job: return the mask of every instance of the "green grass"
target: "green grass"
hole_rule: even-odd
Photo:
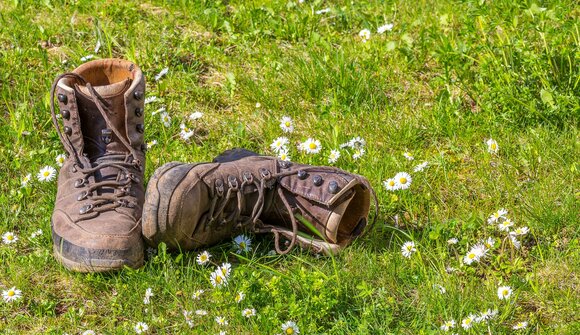
[[[25,1],[0,1],[0,233],[15,232],[20,240],[15,244],[0,244],[0,291],[15,286],[22,291],[22,299],[11,303],[0,301],[0,334],[79,334],[88,329],[105,334],[131,334],[137,321],[147,322],[151,334],[215,334],[227,329],[227,334],[277,334],[283,322],[295,320],[302,334],[433,334],[449,318],[460,322],[470,314],[498,308],[498,316],[467,331],[455,326],[459,334],[511,334],[516,321],[530,322],[522,334],[579,334],[578,311],[580,307],[579,189],[580,55],[580,11],[575,1],[448,1],[279,1]],[[147,106],[146,139],[159,141],[148,153],[147,176],[168,161],[207,161],[229,147],[244,147],[268,154],[271,140],[283,135],[278,125],[281,116],[292,116],[296,129],[290,136],[292,161],[326,165],[329,152],[356,135],[366,139],[366,155],[355,161],[345,149],[335,166],[367,176],[376,190],[381,207],[377,227],[334,259],[313,256],[297,249],[285,256],[267,255],[273,247],[270,237],[254,237],[254,252],[240,257],[232,252],[230,241],[210,249],[215,263],[232,262],[234,269],[227,289],[211,289],[209,275],[213,268],[195,264],[196,251],[170,255],[162,248],[143,268],[106,275],[69,273],[52,258],[50,220],[56,189],[55,183],[33,181],[41,166],[55,165],[55,156],[63,151],[49,117],[49,87],[55,76],[73,69],[88,55],[127,58],[139,64],[148,78],[147,95],[159,98]],[[486,223],[487,217],[503,206],[517,225],[530,227],[520,249],[514,249],[503,233]],[[492,236],[497,242],[483,262],[468,267],[461,260],[473,243]],[[193,111],[204,112],[191,144],[179,139],[179,123]],[[412,173],[413,183],[407,191],[388,192],[381,183],[401,170]],[[310,137],[320,140],[324,150],[318,155],[299,154],[293,145]],[[207,309],[209,316],[194,316],[195,328],[189,328],[181,311]],[[167,129],[153,112],[165,105],[173,120]],[[419,250],[409,258],[401,256],[400,246],[411,239]],[[508,285],[515,290],[508,302],[496,298],[499,285]],[[489,137],[499,141],[498,155],[487,153],[485,142]],[[258,315],[248,320],[239,314],[246,306],[255,308]],[[364,28],[371,29],[371,39],[364,44],[357,35]],[[394,30],[377,35],[377,26],[393,22]],[[414,173],[412,167],[425,160],[430,164],[426,171]],[[226,316],[230,325],[220,328],[213,319],[218,315]],[[142,304],[146,288],[153,288],[152,304]],[[34,177],[27,187],[21,187],[21,178],[30,172]],[[169,73],[157,83],[152,78],[166,66]],[[238,290],[248,295],[240,304],[233,302]],[[198,288],[206,290],[200,301],[191,298]],[[33,240],[28,236],[40,228],[45,233]],[[416,157],[411,163],[402,156],[407,150]],[[450,246],[446,240],[456,236],[460,243]],[[99,52],[93,53],[98,39],[103,44]],[[441,294],[434,284],[443,286],[447,293]],[[330,13],[314,14],[328,6]],[[448,265],[458,270],[447,274]]]

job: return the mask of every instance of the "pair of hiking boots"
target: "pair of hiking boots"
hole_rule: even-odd
[[[57,196],[51,222],[55,258],[69,269],[81,272],[103,272],[127,267],[138,268],[144,263],[144,242],[154,247],[163,242],[171,249],[189,250],[213,245],[244,232],[274,234],[276,252],[286,254],[297,244],[318,253],[333,254],[350,243],[366,229],[372,189],[364,177],[330,167],[317,167],[283,161],[241,149],[227,150],[212,162],[191,164],[174,162],[163,165],[152,175],[145,193],[144,180],[146,145],[144,141],[145,78],[137,65],[129,61],[117,59],[103,59],[85,63],[73,71],[57,77],[51,88],[51,106],[52,120],[68,155],[59,173]],[[55,94],[60,110],[59,116],[55,111]]]

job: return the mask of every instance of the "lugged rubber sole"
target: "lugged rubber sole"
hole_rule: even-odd
[[[84,273],[95,272],[105,272],[116,271],[122,269],[126,266],[132,268],[138,268],[144,265],[144,255],[143,244],[139,243],[131,248],[124,250],[90,249],[82,247],[68,241],[57,234],[53,228],[52,232],[53,236],[53,249],[55,257],[63,266],[72,271]]]

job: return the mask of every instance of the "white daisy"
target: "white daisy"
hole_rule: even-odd
[[[280,127],[284,133],[291,133],[294,131],[294,127],[293,122],[291,118],[287,116],[283,116],[280,122]]]
[[[446,292],[446,288],[439,284],[433,284],[433,288],[438,290],[441,294],[445,294]]]
[[[32,233],[31,232],[30,239],[33,239],[43,234],[43,233],[42,229],[38,229],[38,230]]]
[[[2,239],[5,244],[10,244],[14,243],[18,241],[18,236],[12,232],[7,232],[2,235]]]
[[[474,320],[476,317],[475,315],[471,314],[466,318],[462,320],[462,322],[461,327],[467,330],[468,329],[472,327]]]
[[[503,208],[499,210],[491,215],[488,219],[488,223],[491,224],[492,224],[500,220],[500,218],[501,218],[505,219],[508,212],[504,209]]]
[[[371,35],[371,33],[369,29],[364,29],[360,31],[359,34],[358,34],[362,41],[362,42],[366,42],[370,39]]]
[[[279,151],[277,155],[280,160],[285,161],[291,161],[291,158],[287,149],[285,148]]]
[[[486,141],[488,152],[492,153],[494,154],[498,152],[499,148],[499,147],[496,141],[490,138]]]
[[[227,286],[227,278],[224,277],[220,269],[217,270],[211,273],[210,277],[210,281],[213,287],[217,287],[219,288]]]
[[[10,302],[18,300],[22,297],[22,293],[21,290],[16,289],[16,287],[13,287],[9,289],[2,292],[2,296],[5,302]]]
[[[235,300],[238,304],[239,303],[245,298],[245,294],[241,291],[239,292],[238,292],[235,298]]]
[[[82,335],[96,335],[95,331],[91,330],[87,330],[83,332]]]
[[[504,221],[498,224],[498,229],[501,231],[509,231],[510,229],[514,224],[510,219],[505,219]]]
[[[171,116],[166,112],[162,112],[160,115],[161,120],[163,124],[165,127],[169,127],[171,124]]]
[[[527,328],[528,324],[528,322],[526,321],[521,321],[517,323],[512,327],[512,329],[517,330],[519,330]]]
[[[196,261],[199,265],[203,265],[208,263],[210,258],[211,258],[211,254],[208,251],[204,251],[198,255],[196,259]]]
[[[66,157],[66,155],[64,154],[60,154],[55,157],[56,164],[60,167],[62,167],[65,161]]]
[[[157,75],[155,75],[154,79],[155,81],[159,81],[162,77],[168,73],[169,69],[169,68],[165,67],[167,68],[163,68]]]
[[[143,301],[144,304],[149,304],[150,302],[150,298],[154,295],[151,288],[147,288],[145,294]]]
[[[256,315],[256,310],[253,308],[247,308],[242,311],[242,316],[249,318]]]
[[[186,322],[191,329],[194,325],[194,323],[192,317],[192,313],[191,311],[183,310],[183,312],[182,312],[186,321]]]
[[[509,235],[510,240],[515,248],[518,249],[521,247],[521,243],[517,238],[517,237],[513,235]]]
[[[242,234],[235,237],[233,242],[237,253],[239,254],[243,252],[247,252],[251,251],[251,246],[252,242],[250,238],[247,236]]]
[[[472,264],[474,262],[479,262],[481,258],[483,258],[486,254],[488,250],[486,249],[484,245],[480,244],[476,244],[476,245],[472,247],[469,251],[464,257],[463,262],[468,265]]]
[[[199,300],[200,296],[206,291],[199,289],[201,290],[198,290],[192,294],[192,298],[195,300]]]
[[[189,115],[189,119],[193,121],[197,120],[203,117],[203,113],[198,111],[196,111],[194,112]]]
[[[484,312],[483,312],[479,315],[479,319],[482,321],[485,321],[490,320],[496,316],[497,316],[498,312],[498,310],[497,309],[491,310],[492,309],[488,309]]]
[[[331,150],[331,151],[328,158],[328,163],[330,164],[334,164],[340,158],[340,154],[339,150]]]
[[[448,331],[453,328],[455,328],[455,325],[456,323],[454,319],[446,321],[441,325],[440,329],[444,331]]]
[[[298,334],[300,333],[299,329],[296,323],[292,321],[288,321],[281,326],[281,327],[283,331],[283,334],[289,335]]]
[[[208,314],[209,313],[205,310],[203,310],[199,309],[201,310],[197,310],[196,309],[195,314],[199,316],[204,316]]]
[[[231,272],[231,264],[229,263],[222,263],[222,265],[216,269],[216,272],[220,272],[224,278],[228,278]]]
[[[80,58],[80,60],[81,62],[85,62],[94,58],[94,55],[90,54],[85,56],[84,56]]]
[[[149,329],[147,324],[143,322],[138,322],[134,327],[134,329],[137,334],[141,334],[147,332],[148,328]]]
[[[183,123],[179,125],[181,130],[180,132],[180,136],[183,140],[188,141],[189,141],[190,137],[193,136],[194,132],[195,131],[191,129],[184,124]]]
[[[157,99],[157,97],[155,96],[149,96],[151,97],[146,97],[144,103],[144,104],[148,104],[156,101]]]
[[[501,300],[506,300],[510,298],[513,292],[510,286],[499,286],[497,292],[498,298]]]
[[[22,178],[21,183],[21,187],[26,187],[30,181],[32,177],[30,173],[28,174]]]
[[[220,316],[216,316],[215,319],[216,323],[219,323],[217,324],[223,326],[228,325],[228,321],[224,318],[226,317]]]
[[[381,34],[387,31],[391,31],[393,29],[393,25],[392,23],[388,23],[383,25],[379,27],[378,26],[377,33],[380,34]]]
[[[157,140],[152,140],[148,142],[147,143],[147,149],[149,149],[154,146],[158,144]]]
[[[406,159],[410,161],[414,160],[414,159],[413,155],[409,152],[404,152],[403,155]]]
[[[283,136],[275,139],[270,145],[271,150],[272,150],[277,153],[282,150],[285,150],[287,145],[289,142],[288,138]]]
[[[261,103],[259,102],[258,101],[255,105],[256,110],[257,109],[261,107]]]
[[[385,181],[383,181],[383,184],[386,189],[390,191],[394,191],[399,189],[399,186],[394,178],[390,178]]]
[[[324,14],[329,12],[332,10],[329,8],[326,8],[319,10],[315,12],[315,14],[320,15],[320,14]]]
[[[56,170],[52,167],[50,166],[46,166],[42,168],[37,175],[37,179],[40,181],[45,181],[47,182],[53,180],[56,174]]]
[[[402,245],[401,250],[402,255],[407,258],[410,258],[413,253],[417,251],[416,250],[415,243],[412,241],[407,241]]]
[[[97,40],[97,42],[95,46],[94,53],[98,53],[101,47],[101,41],[99,40]]]
[[[517,228],[509,233],[511,234],[510,235],[518,236],[525,235],[529,232],[529,228],[527,227],[519,227],[521,228]]]
[[[311,154],[315,154],[320,152],[322,148],[320,141],[310,138],[309,138],[304,142],[302,144],[302,149],[307,153]]]
[[[404,172],[400,172],[396,174],[394,178],[396,183],[397,183],[398,189],[407,189],[410,187],[412,180],[411,176],[408,173]]]
[[[456,238],[450,238],[452,239],[448,239],[447,242],[449,245],[453,245],[458,243],[458,239]]]
[[[491,237],[488,237],[482,244],[488,249],[490,249],[494,247],[495,243],[495,239]]]
[[[347,146],[353,148],[360,148],[365,146],[366,145],[366,141],[361,137],[353,137],[347,144]]]
[[[355,160],[357,160],[365,154],[365,149],[362,147],[355,149],[353,154],[352,157]]]
[[[420,172],[424,170],[424,169],[428,167],[429,163],[430,162],[425,161],[415,166],[413,170],[415,172]]]

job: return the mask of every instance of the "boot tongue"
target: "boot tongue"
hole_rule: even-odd
[[[116,136],[106,123],[99,110],[92,100],[90,90],[85,86],[76,84],[75,89],[81,93],[79,102],[86,108],[87,113],[80,113],[82,130],[85,140],[87,138],[85,152],[91,157],[97,157],[108,152],[116,153],[127,152],[127,149]],[[110,85],[93,86],[96,92],[103,98],[105,109],[112,124],[127,140],[125,122],[126,117],[125,110],[124,92],[130,87],[131,79],[127,79]]]
[[[105,181],[114,181],[118,180],[120,171],[118,168],[109,166],[100,169],[95,175],[96,182]],[[125,162],[126,157],[125,155],[105,154],[106,155],[97,158],[94,162],[95,164],[100,165],[104,163],[120,163]],[[109,186],[107,187],[100,187],[100,193],[114,193],[116,188]]]

